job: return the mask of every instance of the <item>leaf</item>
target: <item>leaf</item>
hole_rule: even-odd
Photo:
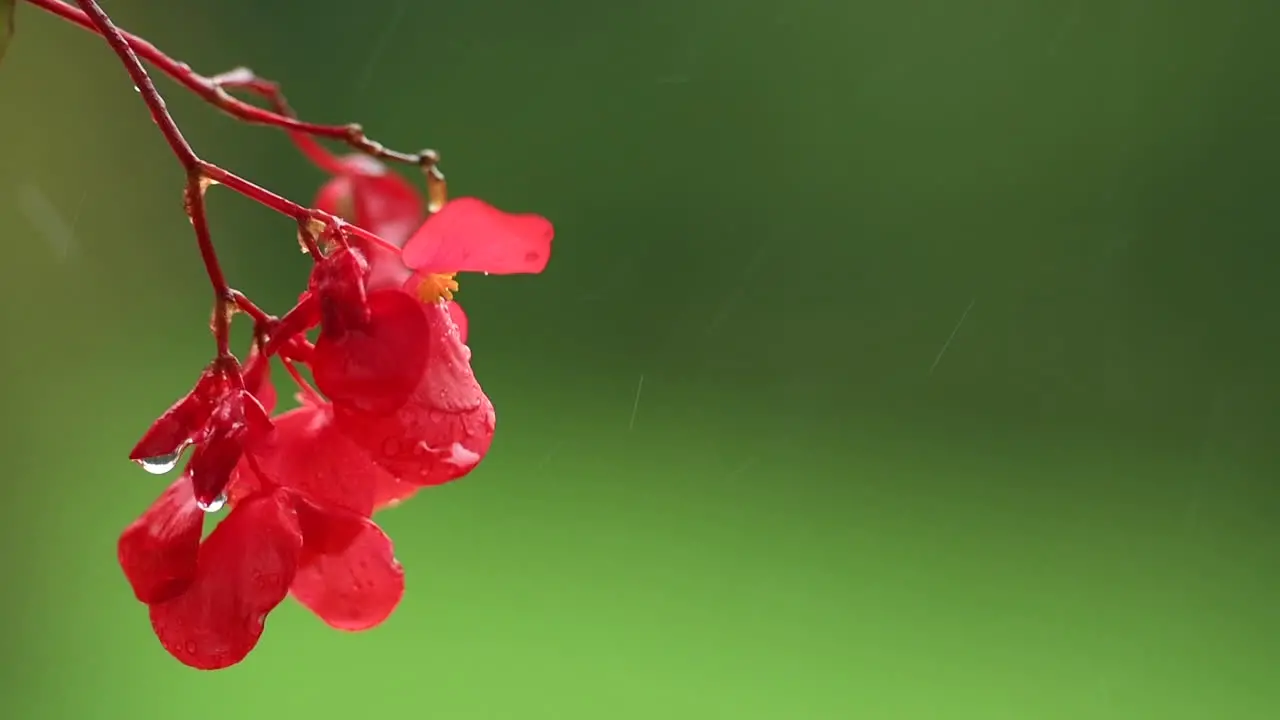
[[[0,0],[0,60],[3,60],[4,55],[14,31],[14,21],[16,0]]]

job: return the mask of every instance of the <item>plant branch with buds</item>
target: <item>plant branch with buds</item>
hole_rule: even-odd
[[[222,271],[209,229],[204,198],[207,188],[218,183],[297,222],[300,241],[313,258],[320,258],[317,237],[322,233],[341,246],[353,237],[375,246],[387,246],[385,239],[328,213],[300,205],[198,156],[177,126],[143,64],[144,60],[227,114],[245,122],[276,127],[287,131],[305,156],[326,172],[340,172],[343,163],[315,141],[315,137],[340,141],[371,157],[420,166],[431,180],[444,180],[437,169],[438,155],[432,150],[410,153],[393,150],[367,137],[359,124],[325,125],[298,121],[276,83],[260,78],[245,67],[208,78],[195,72],[189,66],[170,57],[149,42],[118,28],[95,0],[76,0],[76,7],[60,0],[25,0],[31,4],[103,37],[121,60],[160,131],[187,176],[183,203],[195,232],[197,244],[215,296],[213,331],[219,359],[229,358],[229,323],[232,312],[244,307],[244,300],[237,301]],[[229,90],[241,89],[267,99],[275,109],[263,109],[233,97]]]

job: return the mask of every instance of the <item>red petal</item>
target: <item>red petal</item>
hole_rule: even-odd
[[[222,365],[215,363],[206,368],[192,390],[162,414],[148,430],[130,453],[130,460],[143,460],[166,457],[178,454],[189,445],[200,440],[207,429],[207,423],[218,404],[231,390],[232,385]]]
[[[314,266],[309,285],[310,291],[319,299],[322,327],[330,332],[342,332],[363,326],[368,321],[370,312],[367,301],[367,289],[364,281],[369,269],[367,261],[361,254],[350,248],[337,250]]]
[[[393,483],[380,484],[375,488],[374,507],[375,511],[395,507],[415,495],[423,486],[409,483],[394,479]]]
[[[426,348],[423,339],[428,329],[419,301],[398,290],[378,290],[367,295],[371,319],[360,328],[347,328],[342,332],[330,332],[328,328],[323,329],[312,355],[313,376],[319,389],[334,401],[372,413],[389,413],[404,403],[421,379],[426,360]]]
[[[546,218],[531,214],[508,214],[478,199],[465,197],[452,200],[439,212],[429,217],[404,246],[403,261],[408,267],[424,272],[441,273],[464,272],[483,272],[495,274],[538,273],[544,269],[549,259],[554,232],[552,224]]]
[[[388,248],[378,246],[365,249],[369,267],[369,271],[365,281],[366,287],[371,291],[376,289],[401,286],[413,276],[413,271],[404,265],[398,252],[394,252]]]
[[[243,367],[245,389],[256,397],[267,415],[274,411],[277,401],[277,395],[271,379],[270,359],[262,352],[260,347],[255,343],[249,353]]]
[[[404,572],[394,555],[392,542],[372,520],[352,513],[324,511],[301,504],[298,509],[305,538],[304,556],[291,589],[295,598],[329,625],[341,630],[358,631],[374,627],[390,616],[402,598],[404,587]]]
[[[413,186],[399,174],[384,168],[379,174],[364,174],[354,177],[355,223],[397,246],[402,246],[421,223],[424,212],[423,203]]]
[[[467,317],[461,306],[456,302],[452,301],[448,301],[447,306],[450,316],[457,328],[457,332],[460,342],[465,344],[468,338],[469,322]]]
[[[208,436],[195,450],[187,467],[196,500],[201,503],[210,504],[224,492],[234,469],[239,462],[246,446],[264,439],[270,435],[272,427],[271,421],[257,399],[247,392],[239,391],[228,397],[219,405],[210,421],[211,430]]]
[[[189,477],[184,473],[136,520],[125,529],[118,542],[118,556],[119,562],[139,601],[146,603],[155,603],[174,597],[187,589],[196,576],[198,551],[201,539],[204,514],[196,505]]]
[[[338,430],[334,425],[332,405],[324,404],[299,407],[274,418],[276,431],[269,440],[255,447],[252,452],[256,467],[265,482],[293,490],[324,506],[345,509],[366,517],[372,513],[378,488],[398,486],[398,480],[371,460],[368,454]]]
[[[256,496],[232,510],[200,547],[196,580],[186,592],[172,599],[151,606],[151,623],[163,647],[183,663],[199,669],[219,669],[238,663],[254,648],[264,628],[266,615],[284,599],[296,573],[302,546],[302,536],[295,511],[282,493]]]
[[[461,477],[476,466],[489,449],[495,426],[494,408],[475,379],[469,363],[469,350],[461,342],[449,311],[439,303],[425,304],[414,302],[426,322],[427,330],[417,336],[426,351],[425,368],[409,400],[393,413],[385,415],[366,412],[357,406],[334,399],[335,417],[339,428],[363,448],[380,464],[404,482],[420,485],[436,485]]]
[[[248,450],[243,456],[233,471],[225,491],[228,505],[231,509],[261,492],[268,486],[265,486],[252,466],[257,462]]]
[[[449,314],[457,328],[460,341],[465,344],[468,337],[469,323],[468,318],[463,309],[456,301],[445,301]],[[399,284],[400,289],[407,294],[415,296],[420,285],[431,273],[416,273],[408,271],[412,274]]]

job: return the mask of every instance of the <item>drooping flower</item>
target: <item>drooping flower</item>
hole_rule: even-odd
[[[339,214],[382,236],[384,244],[348,237],[317,258],[308,286],[294,309],[265,329],[242,369],[231,360],[212,365],[189,396],[169,410],[141,441],[133,456],[156,470],[174,462],[187,445],[196,447],[186,471],[119,538],[119,561],[138,599],[149,606],[152,624],[163,646],[184,664],[212,670],[238,663],[257,645],[269,613],[289,594],[329,625],[352,632],[377,626],[390,616],[404,594],[404,576],[389,539],[371,518],[378,509],[401,502],[421,488],[464,477],[487,455],[495,428],[495,410],[472,372],[466,317],[453,299],[457,272],[540,272],[546,265],[553,233],[549,221],[533,215],[510,215],[471,197],[452,200],[422,222],[423,204],[407,183],[374,164],[351,163],[351,171],[327,183],[316,203],[344,205]],[[266,359],[272,354],[310,366],[319,393],[302,381],[301,406],[268,419],[276,404]],[[203,542],[204,516],[224,502],[231,511]],[[317,325],[321,332],[313,346],[303,334]]]
[[[408,240],[403,252],[404,262],[414,273],[402,286],[371,289],[367,295],[369,321],[362,323],[322,324],[311,360],[317,385],[333,404],[336,426],[402,482],[412,485],[438,485],[461,477],[471,471],[489,451],[496,423],[494,407],[474,376],[452,294],[457,288],[453,270],[505,273],[542,271],[546,264],[553,232],[544,217],[506,214],[478,200],[465,198],[449,202]],[[410,369],[419,369],[410,385]]]
[[[317,205],[343,214],[346,219],[376,233],[402,251],[396,254],[384,246],[364,248],[370,268],[366,277],[370,321],[357,329],[323,322],[311,361],[317,385],[333,404],[336,425],[407,486],[440,484],[463,476],[479,463],[490,447],[496,423],[494,408],[471,371],[467,318],[453,298],[459,272],[501,274],[542,272],[548,262],[554,229],[542,216],[509,214],[473,197],[449,200],[411,233],[404,232],[410,218],[420,217],[425,204],[405,191],[407,183],[380,165],[362,161],[350,163],[348,174],[329,181],[317,197]],[[407,393],[412,368],[421,368]]]
[[[163,647],[185,664],[202,669],[219,669],[239,662],[257,645],[268,615],[289,593],[329,625],[351,632],[377,626],[393,612],[404,592],[404,577],[390,540],[370,518],[382,483],[391,489],[397,482],[331,426],[328,407],[308,404],[278,416],[273,432],[248,446],[228,486],[230,514],[201,542],[205,513],[195,499],[192,477],[184,473],[122,534],[118,546],[119,561],[139,600],[149,605],[153,628]],[[266,375],[251,363],[245,375],[255,381],[256,394],[273,406],[275,394]]]
[[[232,358],[218,358],[205,369],[192,391],[167,410],[147,431],[130,454],[130,458],[156,474],[166,472],[176,465],[186,447],[195,446],[186,470],[197,502],[207,506],[218,504],[233,471],[247,443],[270,432],[271,424],[267,413],[252,393],[246,389],[239,364]]]

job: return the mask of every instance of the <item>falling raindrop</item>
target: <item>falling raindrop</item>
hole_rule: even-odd
[[[207,503],[198,501],[197,504],[200,509],[207,513],[215,513],[219,511],[226,505],[227,498],[224,492]]]
[[[179,448],[176,452],[166,455],[144,458],[137,461],[140,466],[149,473],[157,475],[162,475],[171,471],[178,463],[186,446]]]

